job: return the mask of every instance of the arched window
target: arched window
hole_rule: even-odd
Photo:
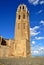
[[[19,14],[18,19],[20,19],[20,15]]]
[[[21,5],[20,8],[21,10]]]
[[[23,19],[25,19],[25,14],[23,14]]]
[[[24,11],[24,7],[23,5],[23,9]]]

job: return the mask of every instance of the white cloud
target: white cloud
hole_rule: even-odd
[[[44,21],[42,20],[39,22],[44,25]]]
[[[31,4],[36,5],[39,3],[39,0],[28,0]]]
[[[39,50],[40,52],[40,50],[44,50],[44,47],[40,47]]]
[[[41,32],[38,32],[32,28],[30,28],[30,35],[33,36],[37,35]]]
[[[44,47],[42,46],[38,46],[40,45],[33,47],[32,52],[31,50],[32,54],[32,55],[41,56],[43,56],[44,54]]]
[[[33,55],[40,53],[36,50],[37,51],[32,51]]]
[[[32,44],[35,44],[37,42],[33,41],[32,40]]]
[[[39,14],[43,12],[43,10],[40,10],[36,13]]]
[[[41,4],[39,5],[44,4],[44,0],[28,0],[28,2],[34,5],[36,5]]]
[[[36,27],[30,28],[30,35],[33,36],[37,35],[41,32],[37,32],[37,29],[39,29],[39,26],[34,26]]]
[[[44,0],[39,2],[41,3],[39,4],[44,4]]]
[[[40,28],[39,26],[36,26],[32,29],[36,30]]]
[[[39,40],[44,39],[44,37],[35,37],[36,40]]]

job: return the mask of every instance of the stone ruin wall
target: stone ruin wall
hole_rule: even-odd
[[[10,54],[9,55],[10,51],[10,40],[4,40],[6,41],[6,45],[4,45],[2,41],[2,37],[0,37],[0,57],[8,57]],[[1,43],[2,43],[2,44],[1,45]]]
[[[0,37],[0,57],[13,57],[15,54],[14,50],[15,52],[15,41],[10,39],[8,40],[4,40],[6,41],[6,45],[2,45],[1,46],[1,42],[3,44],[2,41],[2,37]]]
[[[0,57],[8,57],[9,55],[9,47],[5,46],[0,46]]]

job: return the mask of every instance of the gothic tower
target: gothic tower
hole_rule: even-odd
[[[15,48],[16,52],[15,55],[17,56],[21,56],[25,57],[29,55],[30,57],[31,55],[31,54],[30,50],[31,52],[30,47],[30,33],[29,20],[29,12],[26,6],[27,5],[22,4],[20,5],[19,6],[16,13],[16,19],[15,32],[15,43],[16,45],[15,46],[16,50]]]

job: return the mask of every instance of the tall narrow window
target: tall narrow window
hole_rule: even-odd
[[[21,5],[20,8],[21,10]]]
[[[23,5],[23,9],[24,11],[24,7]]]
[[[23,14],[23,19],[25,19],[25,14]]]
[[[16,46],[15,44],[15,48],[16,50]]]
[[[18,23],[18,29],[20,29],[20,23]]]
[[[20,19],[20,15],[19,14],[18,19]]]
[[[23,23],[23,26],[25,30],[25,23]]]

